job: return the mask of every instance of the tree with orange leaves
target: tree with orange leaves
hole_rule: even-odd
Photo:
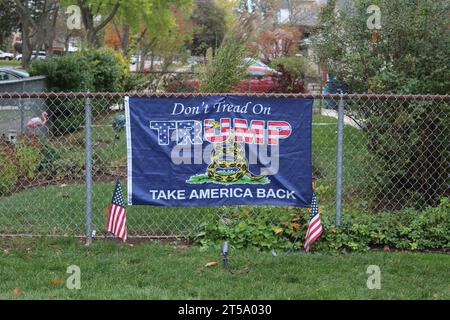
[[[261,32],[250,45],[251,50],[255,53],[262,55],[262,60],[267,63],[278,57],[294,55],[298,50],[300,35],[300,31],[295,27],[286,27],[282,28],[277,28],[272,30]]]

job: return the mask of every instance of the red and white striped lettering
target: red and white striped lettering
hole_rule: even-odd
[[[212,119],[208,119],[204,120],[205,132],[205,140],[211,143],[220,143],[224,142],[229,138],[231,129],[231,119],[229,118],[225,118],[220,120],[220,130],[219,128],[215,128],[213,125],[214,120]]]
[[[243,142],[253,144],[253,143],[260,144],[264,144],[264,121],[256,120],[252,120],[249,129],[247,120],[241,119],[234,119],[235,141],[239,142]]]
[[[291,125],[287,122],[281,121],[269,121],[267,130],[268,134],[268,144],[271,145],[278,145],[280,139],[285,139],[289,137],[291,135],[292,131]]]

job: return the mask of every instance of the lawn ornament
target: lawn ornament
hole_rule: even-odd
[[[229,242],[225,241],[222,246],[222,253],[221,253],[223,257],[223,267],[226,272],[228,269],[228,243]]]
[[[36,133],[36,129],[38,129],[44,127],[48,120],[48,114],[45,112],[44,111],[41,115],[41,117],[36,117],[29,120],[25,127],[25,132],[29,131],[33,131],[34,136]]]
[[[126,119],[125,115],[121,114],[119,114],[114,117],[114,121],[112,126],[115,133],[115,138],[118,139],[121,132],[125,129]]]

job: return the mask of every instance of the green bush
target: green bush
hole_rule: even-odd
[[[91,90],[92,92],[94,81],[93,74],[89,63],[85,56],[79,53],[73,53],[60,56],[54,56],[44,60],[37,60],[31,64],[30,75],[34,76],[43,75],[47,77],[47,90],[53,92],[77,92]]]
[[[59,159],[60,159],[62,151],[58,148],[52,147],[51,145],[45,144],[42,149],[41,152],[41,160],[38,169],[43,176],[47,178],[53,178],[55,174],[54,174],[53,170],[54,166],[54,162]]]
[[[300,56],[292,56],[288,57],[287,56],[281,57],[276,58],[271,61],[270,66],[274,69],[278,69],[278,66],[281,65],[289,72],[294,79],[304,79],[308,72],[308,64],[305,58]]]
[[[65,150],[60,156],[59,158],[55,160],[53,164],[54,175],[58,180],[67,179],[83,179],[85,176],[85,170],[84,172],[85,164],[85,160],[84,153],[77,150]]]
[[[292,209],[278,210],[274,211],[272,207],[251,207],[245,208],[241,207],[235,208],[234,207],[226,209],[223,221],[219,220],[215,222],[201,224],[194,238],[194,240],[204,246],[217,246],[225,240],[229,241],[232,246],[237,248],[250,247],[254,247],[267,250],[274,249],[287,249],[293,246],[292,241],[295,237],[300,236],[301,225],[300,223],[307,210]],[[299,247],[297,242],[294,246]]]
[[[122,90],[122,83],[124,76],[124,71],[117,57],[109,50],[93,50],[84,52],[85,58],[89,64],[89,70],[93,78],[93,85],[90,92],[117,92]]]
[[[140,73],[129,73],[125,75],[124,79],[123,88],[124,92],[136,92],[144,90],[147,86],[150,80],[151,79],[147,76]]]
[[[32,181],[36,177],[38,168],[41,160],[41,149],[38,143],[30,140],[21,140],[16,150],[16,155],[20,169],[21,175],[27,179]]]
[[[7,194],[12,192],[18,180],[17,170],[13,160],[0,150],[0,194],[1,195]]]
[[[119,57],[110,50],[93,50],[77,53],[71,53],[61,56],[53,56],[44,60],[38,60],[32,63],[29,74],[33,76],[42,75],[47,77],[47,82],[48,90],[54,92],[77,92],[81,91],[100,92],[116,92],[121,91],[124,77],[126,72]]]
[[[411,0],[355,0],[350,8],[335,11],[336,1],[329,1],[321,12],[320,25],[320,35],[313,37],[318,60],[336,80],[336,84],[346,89],[348,93],[408,94],[447,94],[450,86],[450,30],[448,26],[448,17],[450,13],[450,2],[445,0],[428,0],[418,1],[411,5]],[[429,102],[399,100],[393,101],[377,101],[362,103],[358,101],[346,103],[346,110],[363,120],[367,130],[368,140],[368,148],[378,169],[368,173],[373,191],[373,207],[377,210],[388,210],[439,204],[439,197],[447,193],[448,187],[448,162],[450,146],[449,133],[449,104],[443,101]],[[376,32],[363,27],[367,20],[367,8],[371,5],[377,5],[382,9],[383,27]]]
[[[206,65],[202,66],[200,73],[199,92],[206,93],[217,93],[230,92],[234,86],[238,84],[245,76],[248,65],[242,63],[247,51],[246,47],[236,40],[232,39],[226,39],[218,49],[212,62],[208,62]]]
[[[372,166],[368,173],[371,178],[372,205],[375,210],[395,210],[403,208],[422,208],[428,205],[439,205],[439,198],[448,190],[448,160],[450,156],[450,120],[447,116],[450,112],[450,105],[446,103],[438,103],[413,101],[409,102],[404,101],[377,102],[376,107],[366,113],[366,134],[368,138],[368,148],[377,166]]]
[[[31,65],[30,75],[43,75],[47,77],[48,90],[55,92],[117,92],[123,90],[124,80],[127,74],[122,61],[118,55],[108,50],[94,50],[60,56],[55,56],[48,59],[36,61]],[[78,130],[83,123],[84,119],[84,111],[85,103],[84,99],[68,98],[50,98],[46,100],[47,110],[50,115],[50,130],[55,135],[63,135]],[[116,102],[111,99],[106,100],[92,99],[93,116],[101,115],[107,108]]]
[[[370,214],[359,214],[346,217],[347,222],[343,228],[336,228],[325,218],[326,231],[317,245],[317,250],[367,250],[373,247],[381,247],[388,246],[389,248],[405,250],[420,250],[435,249],[446,250],[450,249],[450,216],[448,213],[450,210],[450,200],[447,198],[442,198],[438,207],[429,207],[425,210],[421,211],[411,210],[405,210],[394,213],[390,212],[383,212],[376,215]]]
[[[396,212],[384,212],[376,215],[368,213],[350,214],[345,215],[343,227],[335,228],[333,218],[326,214],[321,214],[321,218],[324,229],[323,235],[314,243],[312,250],[319,251],[364,251],[374,248],[382,248],[386,246],[390,249],[409,250],[426,250],[430,249],[445,250],[450,250],[450,199],[445,196],[437,207],[430,207],[423,211],[407,210]],[[306,210],[289,208],[278,209],[262,207],[258,209],[236,209],[226,215],[227,226],[220,221],[202,224],[193,239],[203,246],[217,246],[226,239],[233,247],[256,247],[262,249],[275,249],[300,248],[306,234],[308,215]],[[293,243],[294,238],[299,241]]]

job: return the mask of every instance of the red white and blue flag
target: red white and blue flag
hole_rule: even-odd
[[[127,237],[126,218],[126,211],[124,207],[124,198],[123,198],[121,185],[119,179],[117,179],[113,196],[111,204],[109,206],[107,223],[106,228],[106,233],[111,233],[125,242]]]
[[[310,212],[310,216],[308,224],[308,228],[305,242],[304,247],[307,253],[310,251],[310,247],[320,236],[323,232],[317,201],[316,195],[314,193],[313,195]]]

